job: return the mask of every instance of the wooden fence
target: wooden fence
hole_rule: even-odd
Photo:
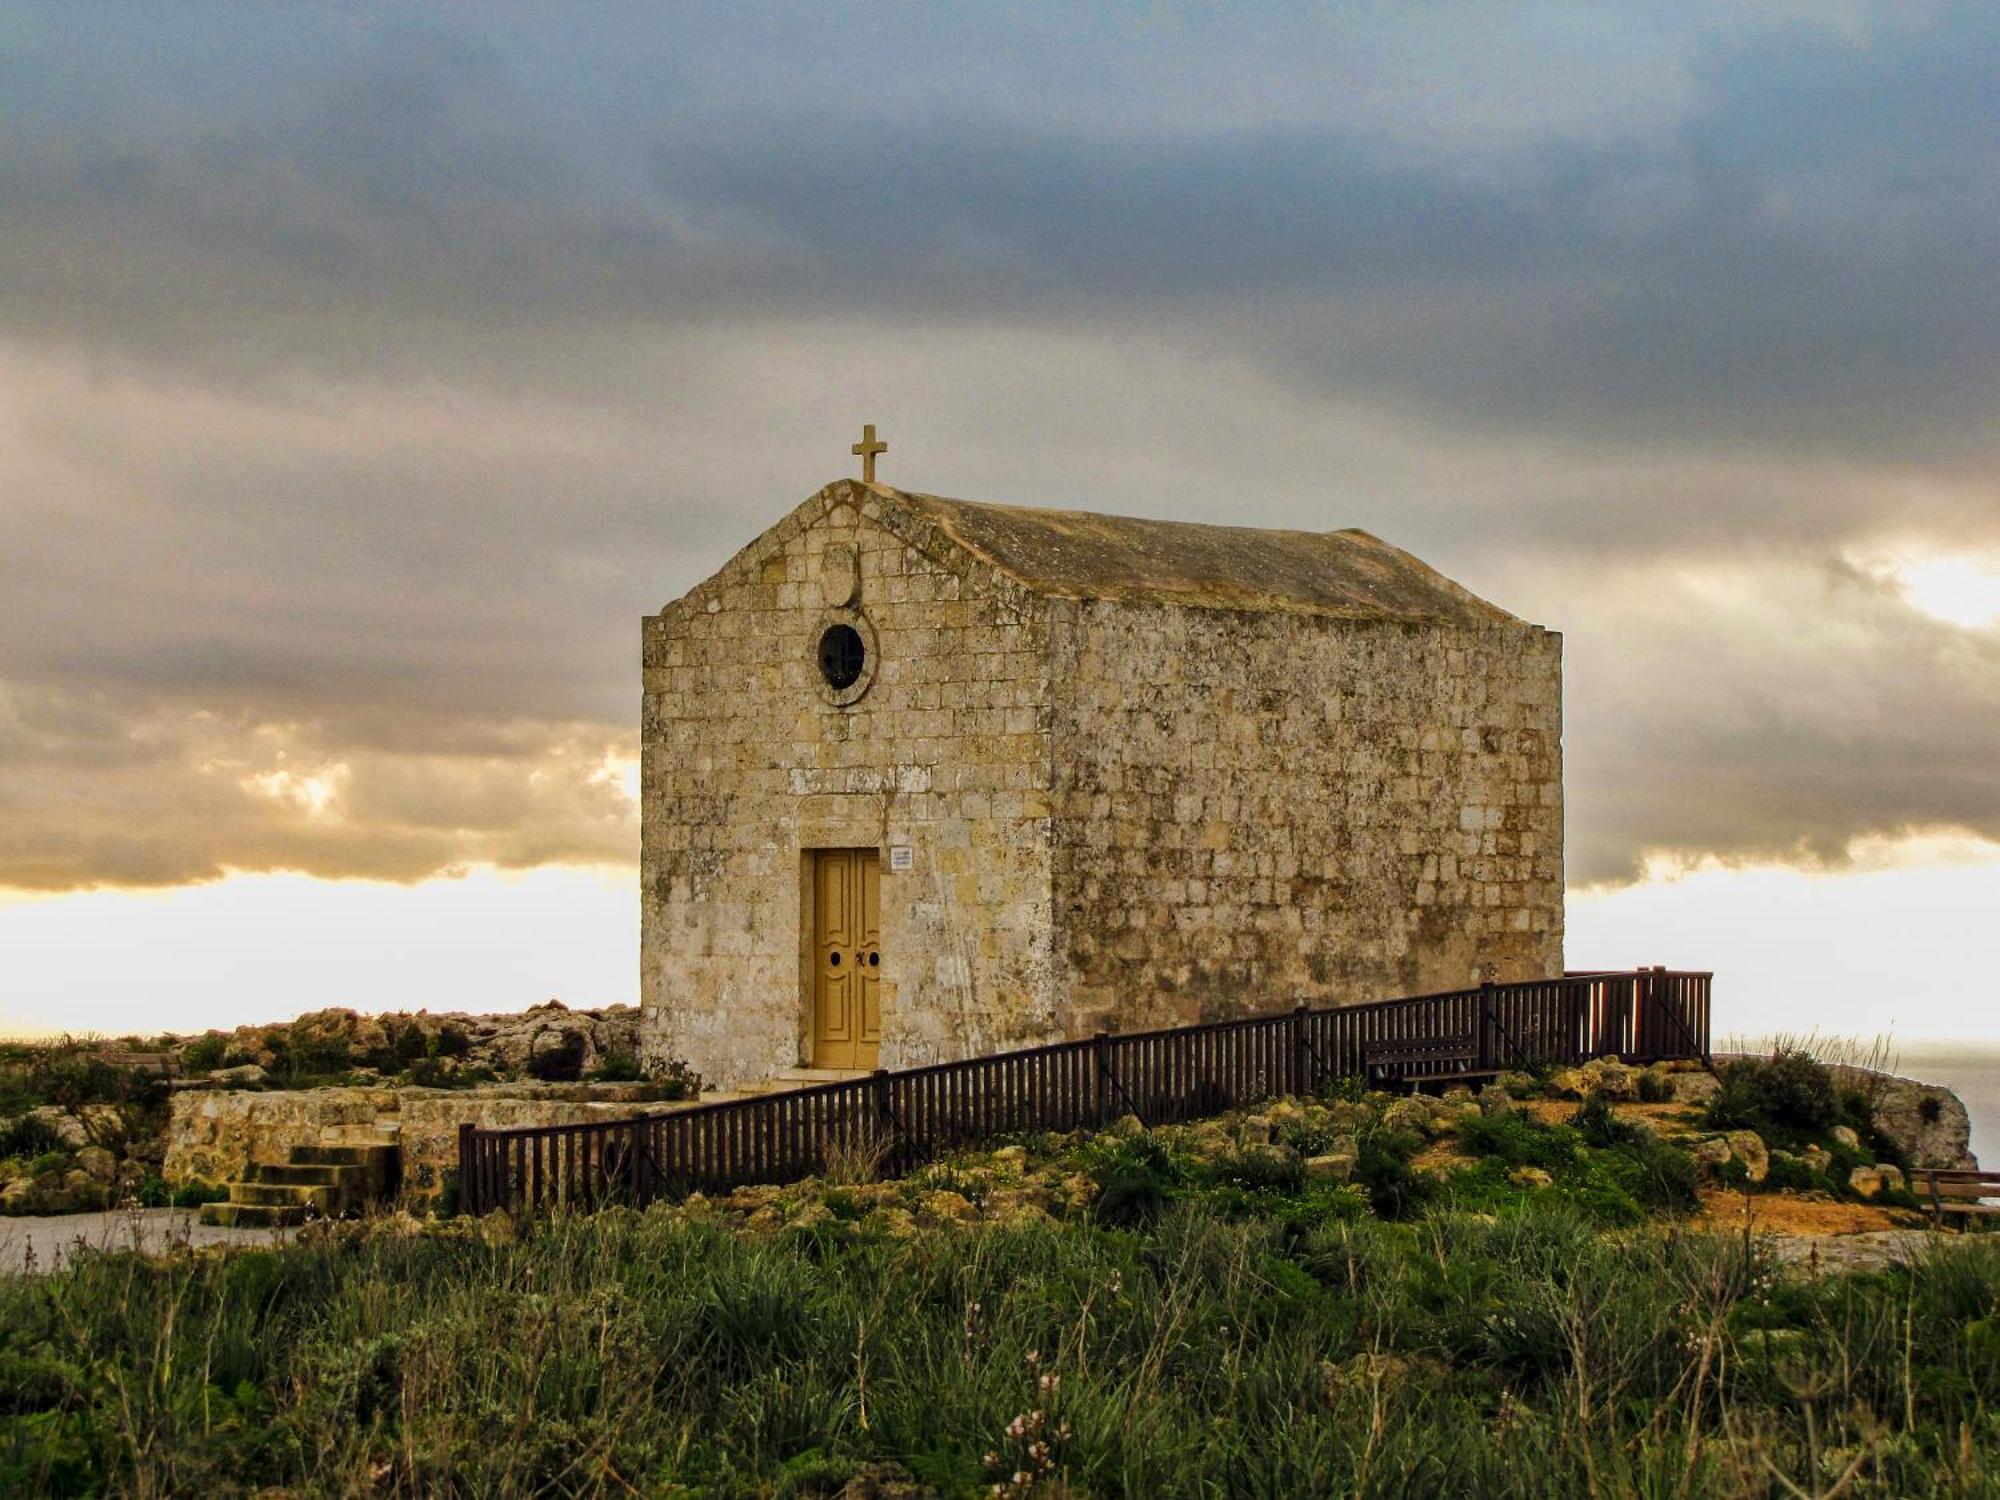
[[[840,1154],[863,1153],[891,1176],[952,1150],[1020,1132],[1089,1129],[1129,1113],[1149,1126],[1186,1121],[1275,1096],[1312,1094],[1331,1082],[1369,1075],[1372,1062],[1411,1042],[1449,1042],[1463,1051],[1456,1068],[1469,1076],[1615,1056],[1634,1062],[1709,1056],[1711,975],[1643,968],[1632,972],[1579,974],[1330,1009],[1299,1008],[1276,1015],[1074,1041],[616,1121],[492,1130],[460,1127],[458,1203],[468,1213],[647,1201],[814,1176]]]

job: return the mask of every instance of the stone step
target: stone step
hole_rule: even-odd
[[[783,1069],[772,1076],[777,1079],[806,1086],[863,1079],[871,1076],[871,1070],[802,1067]]]
[[[377,1185],[377,1169],[365,1165],[288,1163],[280,1165],[252,1164],[244,1180],[257,1183],[338,1188],[364,1195]]]
[[[398,1159],[398,1146],[388,1143],[369,1142],[295,1146],[290,1149],[291,1165],[359,1166],[386,1173],[393,1169]]]
[[[275,1228],[294,1227],[303,1223],[306,1215],[304,1209],[296,1204],[282,1205],[257,1205],[233,1202],[203,1204],[199,1211],[199,1221],[205,1225],[245,1228]]]
[[[229,1203],[242,1206],[277,1207],[293,1206],[323,1217],[334,1217],[346,1206],[350,1195],[337,1188],[326,1186],[310,1186],[239,1181],[229,1184]]]
[[[797,1091],[808,1086],[805,1081],[781,1078],[774,1078],[738,1085],[736,1091],[741,1097],[757,1097]]]

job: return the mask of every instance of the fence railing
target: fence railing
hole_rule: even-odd
[[[1342,1079],[1415,1071],[1381,1060],[1416,1042],[1457,1048],[1451,1068],[1468,1076],[1577,1063],[1608,1055],[1638,1062],[1709,1056],[1711,974],[1644,969],[1629,972],[1578,974],[1343,1007],[1310,1009],[1167,1030],[1097,1037],[615,1121],[490,1130],[464,1124],[459,1135],[458,1192],[463,1212],[629,1203],[811,1177],[842,1154],[863,1153],[886,1175],[899,1174],[949,1151],[1017,1132],[1078,1130],[1132,1113],[1149,1126],[1186,1121],[1274,1096],[1308,1094]]]

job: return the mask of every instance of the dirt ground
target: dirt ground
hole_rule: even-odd
[[[1613,1105],[1613,1114],[1620,1119],[1644,1118],[1654,1122],[1670,1135],[1677,1129],[1693,1129],[1699,1112],[1695,1106],[1674,1102],[1652,1103],[1620,1102]],[[1565,1124],[1581,1106],[1577,1100],[1539,1098],[1519,1102],[1519,1106],[1541,1124]]]
[[[1708,1230],[1742,1232],[1747,1219],[1753,1232],[1798,1236],[1842,1235],[1883,1231],[1920,1222],[1921,1217],[1864,1203],[1818,1199],[1787,1193],[1747,1194],[1717,1186],[1700,1190],[1701,1208],[1692,1222],[1695,1227]]]

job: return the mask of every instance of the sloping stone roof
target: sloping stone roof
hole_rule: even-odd
[[[973,502],[872,486],[882,495],[926,517],[961,548],[1034,592],[1070,598],[1455,624],[1472,628],[1523,622],[1453,582],[1408,553],[1358,529],[1317,532],[1225,526]]]

